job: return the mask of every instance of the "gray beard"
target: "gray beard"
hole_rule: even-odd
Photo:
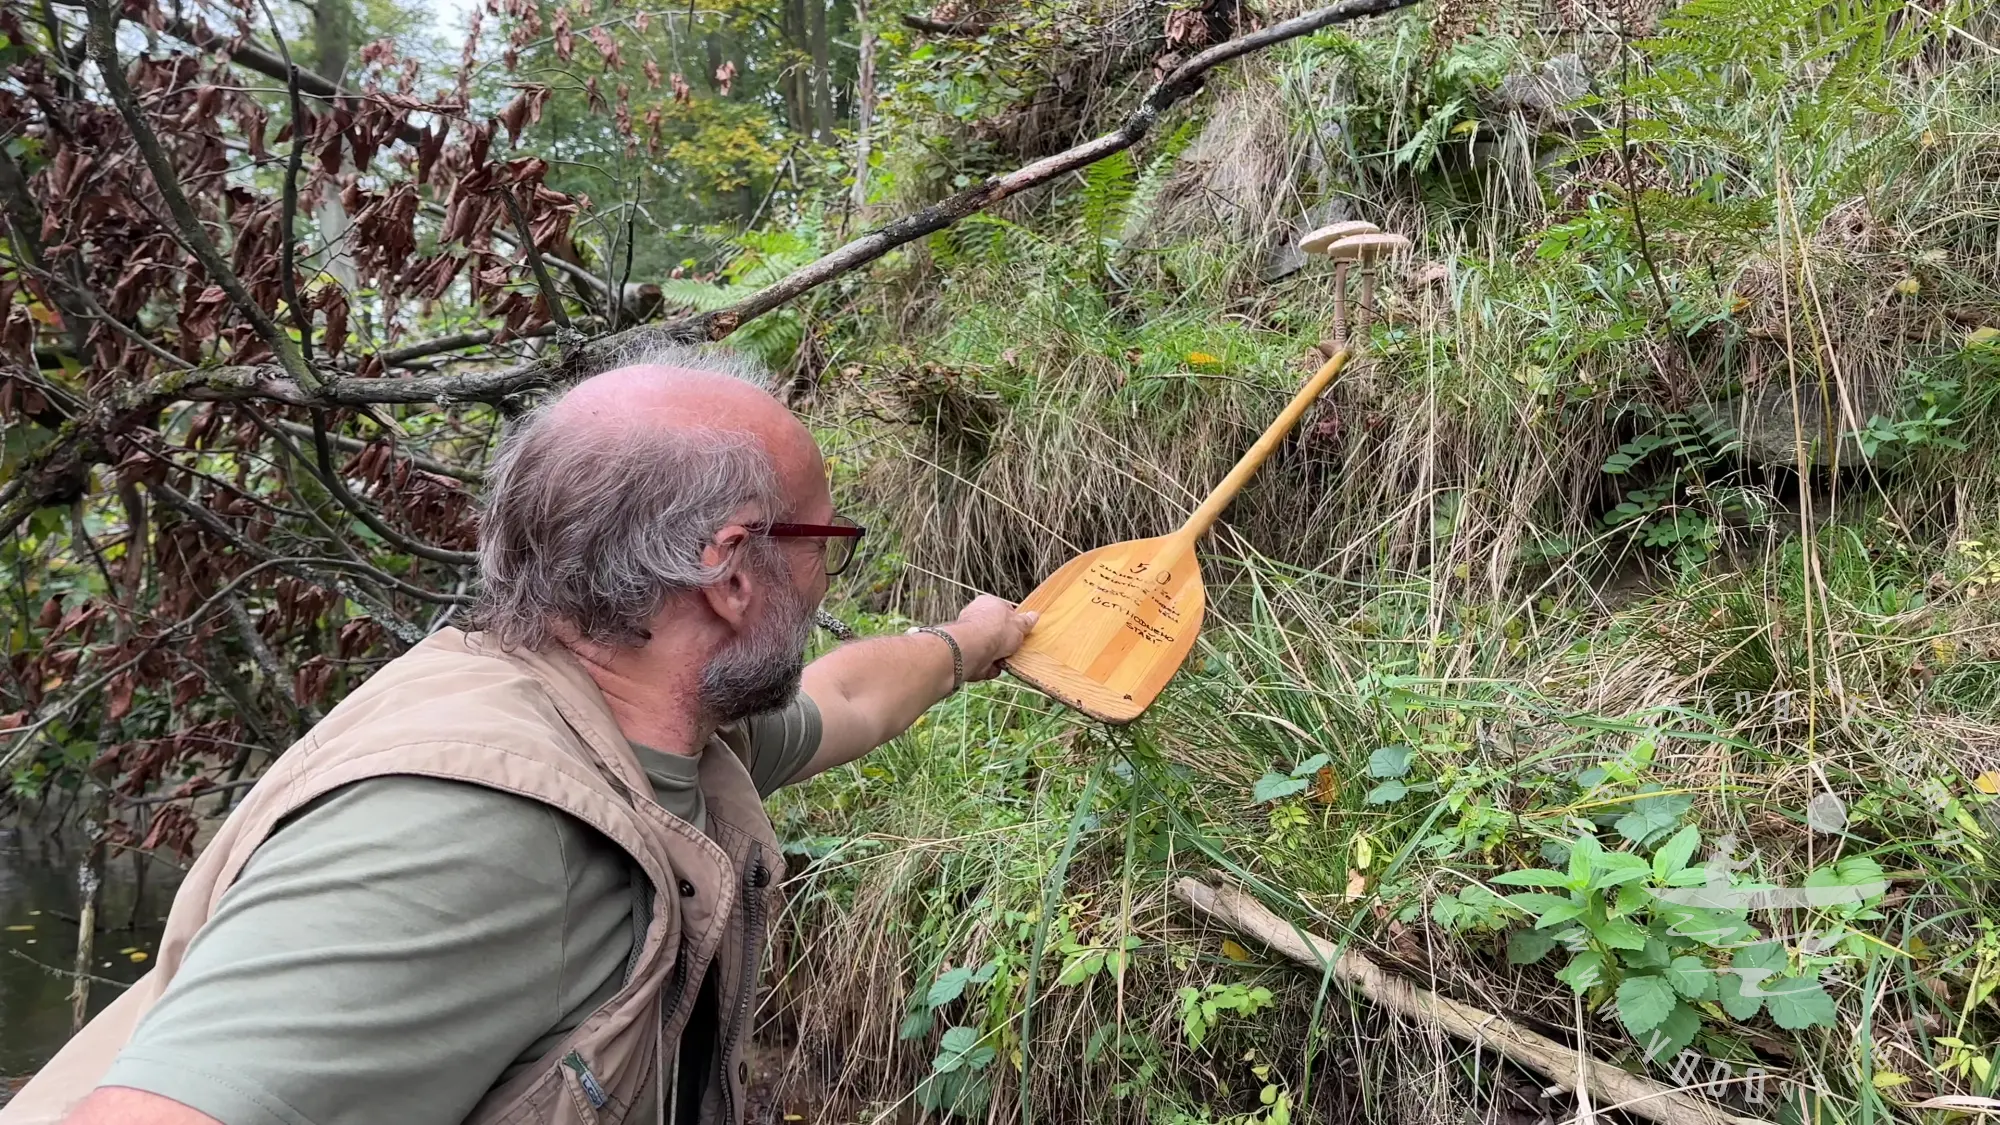
[[[802,597],[786,585],[783,600],[775,603],[765,622],[718,653],[704,670],[697,700],[704,714],[723,726],[788,706],[799,691],[805,662],[804,651],[809,641],[814,616]]]

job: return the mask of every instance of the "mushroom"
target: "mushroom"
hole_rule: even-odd
[[[1348,220],[1321,227],[1302,238],[1299,244],[1301,251],[1309,255],[1328,255],[1331,247],[1342,239],[1380,233],[1375,224],[1360,220]],[[1335,279],[1336,294],[1335,325],[1335,344],[1343,344],[1346,337],[1346,274],[1350,258],[1340,258],[1336,260]]]
[[[1302,252],[1311,255],[1325,254],[1329,246],[1335,241],[1355,235],[1377,233],[1380,228],[1366,221],[1352,220],[1335,223],[1315,230],[1300,240],[1299,247]]]
[[[1374,272],[1368,267],[1376,260],[1409,252],[1413,243],[1406,237],[1395,233],[1368,232],[1355,234],[1336,240],[1324,251],[1340,268],[1351,262],[1363,266],[1361,305],[1362,324],[1365,328],[1374,297]],[[1340,300],[1337,311],[1344,337],[1344,300]],[[1344,291],[1337,296],[1344,298]]]

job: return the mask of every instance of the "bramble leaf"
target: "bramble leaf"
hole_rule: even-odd
[[[1620,985],[1616,994],[1617,1013],[1622,1023],[1636,1036],[1658,1027],[1674,1009],[1678,1001],[1672,987],[1664,977],[1653,975],[1635,975],[1626,978]]]

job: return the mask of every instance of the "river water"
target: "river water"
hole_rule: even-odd
[[[76,840],[57,840],[29,825],[0,822],[0,1100],[4,1100],[7,1078],[30,1075],[53,1055],[70,1034],[70,977],[77,939],[75,870],[80,848]],[[142,884],[130,855],[114,860],[105,874],[92,975],[117,983],[92,983],[91,1011],[99,1010],[146,970],[155,951],[178,871],[152,860]]]

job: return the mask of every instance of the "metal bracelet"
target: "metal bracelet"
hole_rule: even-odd
[[[949,632],[939,626],[927,625],[912,628],[908,631],[909,635],[924,634],[934,635],[944,640],[950,649],[952,656],[954,682],[951,690],[954,694],[964,685],[964,663],[962,651],[958,642]]]

